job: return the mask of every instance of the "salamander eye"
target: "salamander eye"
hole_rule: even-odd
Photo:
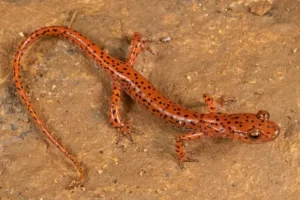
[[[261,134],[260,130],[255,129],[251,131],[250,131],[248,136],[252,139],[255,139],[259,138],[259,137]]]
[[[270,115],[268,111],[261,110],[257,113],[256,117],[262,120],[267,120],[268,121],[270,117]]]

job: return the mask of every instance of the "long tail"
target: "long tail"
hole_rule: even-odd
[[[43,36],[58,36],[63,37],[72,42],[78,46],[86,52],[90,57],[94,57],[100,55],[101,50],[90,41],[84,37],[79,34],[79,33],[68,28],[57,26],[48,27],[42,28],[36,31],[31,34],[22,42],[17,51],[15,55],[13,67],[14,69],[14,79],[18,94],[23,104],[26,106],[38,127],[39,127],[51,142],[72,162],[77,169],[79,174],[79,178],[75,185],[79,185],[83,184],[85,176],[84,170],[76,158],[57,140],[53,134],[49,131],[44,123],[37,114],[28,97],[22,85],[21,77],[20,72],[20,61],[23,55],[24,50],[33,42],[39,38]],[[95,50],[97,53],[96,55]]]

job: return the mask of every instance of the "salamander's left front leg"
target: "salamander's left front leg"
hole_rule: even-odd
[[[176,138],[176,152],[180,167],[183,168],[183,162],[196,162],[199,160],[195,159],[192,159],[186,156],[186,152],[185,154],[183,147],[183,142],[187,140],[194,140],[204,136],[205,135],[201,132],[192,132],[190,133],[186,133],[188,134],[181,135]]]
[[[120,114],[121,96],[121,88],[119,83],[117,82],[113,82],[113,89],[111,98],[110,115],[110,121],[111,125],[119,130],[119,136],[116,142],[118,144],[124,135],[125,136],[129,139],[129,140],[133,142],[133,140],[131,136],[132,122],[131,120],[125,121],[121,120]]]

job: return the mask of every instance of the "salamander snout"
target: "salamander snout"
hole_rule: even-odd
[[[250,138],[251,143],[259,143],[264,142],[271,141],[275,139],[279,136],[280,131],[280,127],[274,122],[273,121],[269,121],[270,115],[267,111],[261,110],[256,114],[256,120],[253,121],[255,122],[252,126],[253,128],[249,130],[248,134],[249,140]]]
[[[278,137],[280,132],[280,128],[275,122],[271,121],[269,121],[270,116],[268,112],[266,111],[261,110],[256,114],[240,114],[242,115],[237,114],[231,117],[238,120],[233,124],[230,127],[234,134],[234,138],[244,142],[247,143],[261,143],[265,142],[272,141]]]

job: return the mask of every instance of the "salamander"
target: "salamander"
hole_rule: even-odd
[[[20,63],[25,49],[32,43],[42,36],[54,36],[61,37],[73,43],[83,50],[83,52],[95,62],[97,66],[107,72],[112,82],[113,88],[111,99],[109,120],[111,125],[119,130],[119,138],[125,136],[131,140],[132,125],[132,121],[123,121],[120,115],[121,98],[123,91],[127,94],[140,105],[160,119],[171,124],[176,127],[183,128],[187,133],[176,137],[176,154],[181,167],[183,162],[197,161],[188,157],[184,151],[183,147],[183,143],[187,141],[203,137],[211,137],[215,138],[219,137],[237,140],[247,143],[259,143],[271,141],[278,137],[280,130],[279,126],[274,122],[269,120],[270,116],[267,111],[261,110],[256,113],[244,113],[230,114],[217,112],[214,100],[209,94],[204,94],[203,97],[208,109],[208,113],[200,113],[178,104],[168,98],[162,94],[139,72],[134,69],[134,65],[139,54],[145,50],[150,50],[147,44],[150,40],[138,33],[134,33],[130,48],[130,52],[126,61],[119,60],[109,55],[95,44],[75,30],[60,26],[50,26],[37,30],[24,39],[17,51],[15,55],[13,64],[14,74],[14,80],[17,90],[18,95],[37,125],[52,143],[72,162],[79,172],[79,180],[73,185],[81,185],[84,181],[84,171],[78,160],[68,151],[56,137],[52,134],[36,112],[27,95],[22,84],[20,69]]]

